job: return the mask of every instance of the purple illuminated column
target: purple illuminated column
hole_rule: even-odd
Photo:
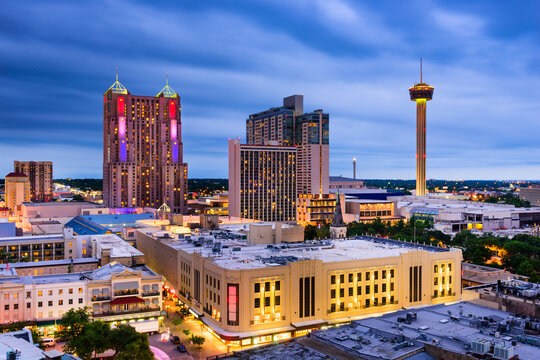
[[[170,101],[169,104],[169,112],[171,133],[172,153],[172,161],[176,163],[177,161],[178,163],[178,143],[177,124],[175,107],[176,107],[175,101]]]
[[[119,132],[120,152],[120,161],[125,162],[127,159],[127,152],[126,129],[126,122],[125,113],[124,98],[119,96],[118,101],[118,105],[119,125],[119,129],[118,134]]]

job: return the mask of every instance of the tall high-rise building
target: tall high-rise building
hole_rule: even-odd
[[[422,82],[422,64],[421,62],[420,75],[420,82],[409,88],[410,97],[411,101],[416,101],[417,107],[417,125],[416,136],[417,140],[416,163],[416,190],[415,194],[418,196],[426,196],[426,102],[432,99],[434,87]]]
[[[53,197],[53,163],[50,161],[14,161],[14,173],[23,173],[27,175],[30,181],[31,201],[34,202],[45,202],[52,201]]]
[[[173,213],[183,213],[186,205],[187,187],[187,164],[183,162],[183,147],[181,139],[181,114],[180,97],[168,84],[155,96],[144,96],[132,95],[118,80],[118,75],[116,80],[104,95],[103,119],[104,123],[103,154],[103,194],[105,204],[110,207],[159,207],[164,203],[168,205]]]
[[[29,178],[26,174],[22,173],[13,172],[6,175],[5,180],[5,191],[6,205],[11,211],[15,211],[17,206],[24,202],[29,202],[31,199],[31,187]]]
[[[252,145],[240,144],[240,139],[229,140],[229,215],[232,216],[267,221],[294,221],[296,217],[296,148],[291,146],[273,145]]]
[[[319,110],[308,113],[303,113],[303,95],[293,95],[283,99],[283,106],[270,109],[250,115],[246,122],[246,134],[247,144],[256,145],[263,145],[271,141],[277,141],[280,145],[297,147],[297,194],[327,194],[329,183],[329,114]]]
[[[295,143],[297,147],[297,188],[298,194],[328,194],[329,190],[329,114],[325,113],[321,110],[316,110],[313,112],[304,114],[295,118]]]

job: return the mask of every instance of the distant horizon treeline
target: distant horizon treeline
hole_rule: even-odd
[[[495,190],[499,188],[507,187],[511,184],[522,186],[527,186],[533,184],[540,184],[540,180],[536,181],[532,180],[517,180],[513,181],[507,180],[445,180],[431,179],[427,181],[427,187],[429,191],[433,191],[438,188],[441,191],[445,186],[447,191],[472,190]],[[224,190],[228,190],[228,178],[188,178],[188,188],[190,192],[194,192]],[[415,180],[393,179],[357,179],[364,182],[364,186],[388,189],[402,189],[406,191],[414,190],[415,186]],[[54,182],[85,190],[93,190],[102,191],[103,187],[103,182],[101,178],[66,178],[64,179],[54,179]],[[0,184],[4,184],[4,179],[0,179]]]

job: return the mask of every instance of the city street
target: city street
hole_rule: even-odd
[[[177,326],[173,325],[173,320],[180,317],[177,313],[173,301],[163,300],[163,307],[168,306],[169,317],[163,320],[163,327],[159,330],[165,333],[168,329],[171,334],[179,336],[181,341],[187,348],[189,355],[182,354],[177,350],[175,345],[170,342],[161,342],[161,335],[157,334],[149,336],[150,345],[162,350],[169,356],[171,360],[180,359],[205,359],[206,357],[221,354],[227,352],[227,346],[218,338],[206,330],[206,326],[200,321],[195,319],[191,316],[185,318],[181,325]],[[192,334],[205,337],[205,343],[200,350],[195,346],[186,341],[186,336],[181,332],[185,329],[189,329]]]

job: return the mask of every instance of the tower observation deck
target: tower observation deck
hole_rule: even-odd
[[[432,100],[434,89],[435,88],[422,81],[422,61],[421,59],[420,68],[420,73],[421,75],[420,82],[409,88],[409,92],[411,101],[416,101],[417,107],[417,124],[416,137],[417,141],[416,160],[416,196],[426,196],[426,101]]]

